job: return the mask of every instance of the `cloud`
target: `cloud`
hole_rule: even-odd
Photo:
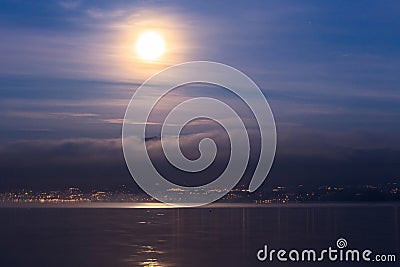
[[[89,113],[85,113],[63,112],[49,112],[29,111],[25,112],[19,111],[9,111],[11,112],[7,112],[3,113],[3,117],[4,115],[17,118],[36,119],[49,119],[51,118],[56,119],[60,119],[68,117],[77,118],[83,118],[98,117],[99,115],[100,114]]]
[[[81,1],[60,1],[59,4],[62,8],[69,10],[75,9],[79,7],[81,5]]]
[[[388,135],[382,132],[336,132],[309,130],[290,124],[278,126],[278,142],[276,158],[270,177],[270,182],[264,186],[276,183],[284,184],[291,183],[309,184],[373,182],[378,182],[382,179],[395,178],[400,169],[399,155],[400,149],[397,140],[397,134]],[[26,187],[53,188],[74,185],[90,188],[100,188],[122,183],[133,184],[125,165],[120,138],[85,138],[61,139],[31,140],[21,140],[2,142],[0,146],[0,167],[3,177],[0,183],[0,189],[15,187]],[[175,182],[188,185],[209,182],[221,173],[229,157],[229,151],[228,140],[221,131],[212,130],[195,134],[186,134],[181,137],[181,149],[186,156],[194,159],[199,156],[197,148],[199,141],[204,138],[212,138],[216,142],[218,151],[215,163],[208,169],[193,176],[175,169],[167,162],[162,152],[159,138],[155,138],[147,142],[148,151],[155,165],[159,171]],[[245,175],[244,182],[249,180],[258,158],[256,149],[250,155],[249,167]],[[135,137],[130,142],[132,149],[145,141],[141,138]],[[257,134],[250,131],[251,136]],[[166,146],[170,145],[166,138]]]
[[[87,10],[87,13],[90,18],[99,19],[109,20],[114,19],[120,18],[125,16],[130,12],[127,10],[118,9],[114,10],[104,10],[96,8],[91,8]]]
[[[106,139],[84,138],[77,139],[45,140],[22,140],[7,142],[0,146],[0,152],[2,155],[7,154],[8,156],[7,162],[13,161],[14,159],[23,158],[26,156],[31,156],[31,160],[22,162],[23,165],[33,166],[37,164],[51,164],[53,163],[69,165],[74,164],[80,164],[101,162],[108,161],[115,161],[116,159],[113,154],[121,149],[121,143],[120,139]],[[32,156],[36,153],[41,154],[41,157],[36,158]]]
[[[203,20],[201,24],[198,23],[199,15],[189,14],[174,4],[154,5],[148,5],[136,2],[127,4],[117,3],[111,6],[105,3],[91,4],[85,4],[86,12],[65,12],[49,21],[59,20],[64,23],[52,28],[43,27],[31,29],[27,27],[10,28],[0,25],[0,34],[7,37],[0,44],[1,53],[0,75],[25,75],[63,77],[86,79],[118,80],[129,81],[142,81],[157,72],[170,65],[187,61],[194,56],[201,43],[195,41],[212,28],[203,27],[210,20]],[[168,51],[159,61],[152,64],[146,64],[139,60],[133,50],[134,43],[140,33],[148,28],[160,31],[167,43]],[[60,6],[65,9],[75,9],[79,8],[79,2],[71,1],[61,1]],[[209,46],[201,45],[204,50]],[[29,46],[23,45],[27,43],[31,44]]]
[[[74,185],[85,188],[103,188],[113,186],[120,184],[134,185],[126,169],[123,158],[120,139],[108,139],[81,138],[77,139],[43,140],[21,140],[12,142],[2,143],[0,147],[0,168],[2,171],[2,178],[0,181],[0,190],[7,190],[7,188],[32,188],[47,189],[74,186]]]

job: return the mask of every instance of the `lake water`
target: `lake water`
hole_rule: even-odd
[[[202,208],[180,209],[151,206],[142,206],[138,208],[121,204],[106,206],[98,205],[93,208],[89,206],[72,208],[58,208],[14,207],[0,208],[0,266],[8,267],[29,266],[105,266],[109,267],[128,266],[307,266],[320,266],[322,263],[283,263],[276,260],[261,262],[257,260],[256,254],[264,245],[276,249],[295,249],[336,247],[336,239],[345,238],[348,243],[348,248],[369,249],[375,253],[388,254],[396,254],[398,263],[356,262],[349,263],[337,262],[333,266],[399,266],[400,259],[399,212],[399,204],[389,204],[303,205],[261,206],[253,205],[224,205]],[[323,266],[332,264],[324,261]]]

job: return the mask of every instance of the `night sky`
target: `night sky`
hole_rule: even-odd
[[[207,60],[228,64],[244,72],[256,82],[267,98],[276,120],[278,141],[275,162],[264,186],[271,184],[357,184],[378,183],[400,178],[400,3],[395,1],[132,1],[20,1],[2,0],[0,6],[0,190],[27,188],[47,189],[74,186],[85,188],[102,188],[126,184],[135,188],[124,161],[121,145],[121,130],[125,109],[135,90],[142,82],[165,67],[186,61]],[[133,48],[137,32],[146,27],[156,28],[166,36],[167,51],[165,57],[152,64],[137,61]],[[220,88],[187,87],[176,91],[166,103],[203,92],[232,102],[232,97]],[[188,134],[199,132],[214,134],[217,126],[206,123],[187,127]],[[208,180],[224,166],[224,159],[216,158],[215,165],[207,174],[195,178]],[[250,178],[255,155],[253,154],[244,183]],[[173,177],[185,184],[186,174]],[[163,163],[158,163],[161,169],[169,168]],[[156,153],[153,160],[163,160]],[[228,148],[222,144],[221,152]]]

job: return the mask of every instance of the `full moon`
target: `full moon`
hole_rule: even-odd
[[[139,57],[144,60],[148,61],[152,61],[156,60],[162,56],[164,54],[165,50],[165,42],[163,38],[158,32],[152,31],[146,31],[140,35],[136,43],[136,52]]]

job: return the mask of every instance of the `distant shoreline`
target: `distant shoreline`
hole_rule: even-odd
[[[94,202],[72,203],[20,203],[4,202],[0,204],[0,208],[24,208],[28,209],[33,208],[84,208],[121,209],[159,209],[182,208],[186,207],[177,207],[162,203],[150,203],[128,202]],[[246,203],[215,203],[198,207],[202,209],[229,208],[308,208],[341,207],[400,207],[400,202],[383,202],[320,202],[298,203],[276,203],[268,204]]]

